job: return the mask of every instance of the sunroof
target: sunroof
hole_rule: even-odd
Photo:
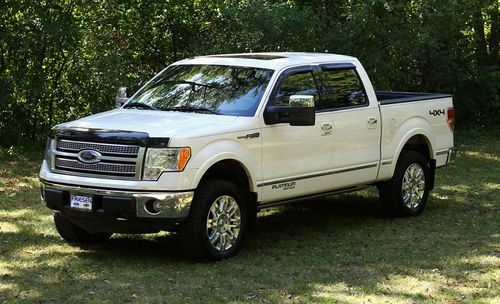
[[[234,58],[248,59],[265,60],[272,60],[276,59],[287,58],[283,56],[272,55],[262,54],[236,54],[232,55],[231,54],[227,55],[217,55],[212,57]]]

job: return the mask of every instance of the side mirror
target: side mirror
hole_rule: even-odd
[[[115,101],[115,107],[118,108],[122,107],[129,99],[132,95],[128,87],[121,87],[119,88],[118,88]]]
[[[315,115],[314,96],[310,95],[292,95],[289,99],[289,106],[270,106],[265,109],[264,116],[265,123],[269,125],[281,123],[288,123],[292,126],[315,126]]]

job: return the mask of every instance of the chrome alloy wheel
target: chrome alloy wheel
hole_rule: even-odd
[[[241,221],[241,215],[239,206],[234,198],[227,195],[219,196],[212,204],[207,215],[207,234],[209,242],[213,248],[219,251],[224,251],[230,249],[236,242],[240,233]]]
[[[411,209],[415,209],[422,201],[424,195],[425,189],[425,176],[424,171],[420,164],[416,163],[412,163],[406,170],[403,177],[402,186],[402,199],[404,203],[407,207]]]

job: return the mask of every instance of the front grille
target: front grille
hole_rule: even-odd
[[[106,178],[139,180],[141,176],[142,164],[145,148],[135,145],[114,144],[62,139],[56,138],[51,146],[52,154],[52,159],[51,167],[53,171],[66,174]],[[86,163],[79,159],[78,153],[83,150],[92,150],[97,151],[102,155],[99,161],[95,163]]]
[[[98,151],[103,154],[114,154],[124,156],[133,156],[137,157],[140,147],[138,146],[124,145],[112,144],[96,143],[76,141],[70,140],[62,139],[57,142],[57,149],[64,151],[73,151],[78,152],[84,149],[90,149]]]
[[[86,164],[76,160],[68,159],[55,156],[55,164],[56,168],[66,169],[93,173],[98,172],[102,174],[117,174],[129,176],[134,176],[136,164],[118,164],[101,162],[94,164]]]

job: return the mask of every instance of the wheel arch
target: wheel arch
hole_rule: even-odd
[[[256,189],[257,189],[255,181],[252,179],[252,175],[247,166],[239,160],[235,158],[224,158],[211,162],[210,166],[207,165],[205,170],[201,171],[196,182],[197,187],[206,180],[215,179],[222,179],[234,183],[247,194],[246,199],[247,205],[248,227],[251,229],[255,228],[257,215],[257,203],[259,198]]]
[[[398,147],[396,156],[394,157],[394,161],[392,165],[391,173],[391,177],[393,176],[396,168],[397,163],[401,155],[402,151],[406,150],[415,151],[423,155],[427,162],[429,166],[430,174],[430,185],[431,191],[434,187],[435,173],[436,162],[434,158],[434,151],[432,142],[429,135],[426,131],[422,129],[420,130],[416,130],[413,132],[409,132],[403,139]]]
[[[397,140],[397,138],[401,138],[397,145],[395,151],[394,149],[392,172],[394,171],[397,162],[403,149],[416,150],[420,152],[428,159],[434,159],[434,144],[433,129],[427,120],[421,117],[413,117],[405,121],[398,129],[398,131],[393,138]]]
[[[399,156],[403,150],[412,150],[420,152],[424,157],[428,160],[432,159],[434,154],[433,153],[432,143],[427,136],[421,133],[417,133],[408,138],[399,150],[398,157],[399,159]]]
[[[253,181],[250,172],[246,166],[239,160],[234,158],[227,158],[214,161],[212,161],[211,164],[206,166],[206,170],[205,168],[202,172],[204,173],[198,175],[196,181],[197,186],[205,180],[210,179],[220,179],[227,180],[234,183],[244,190],[250,192],[254,191]]]

